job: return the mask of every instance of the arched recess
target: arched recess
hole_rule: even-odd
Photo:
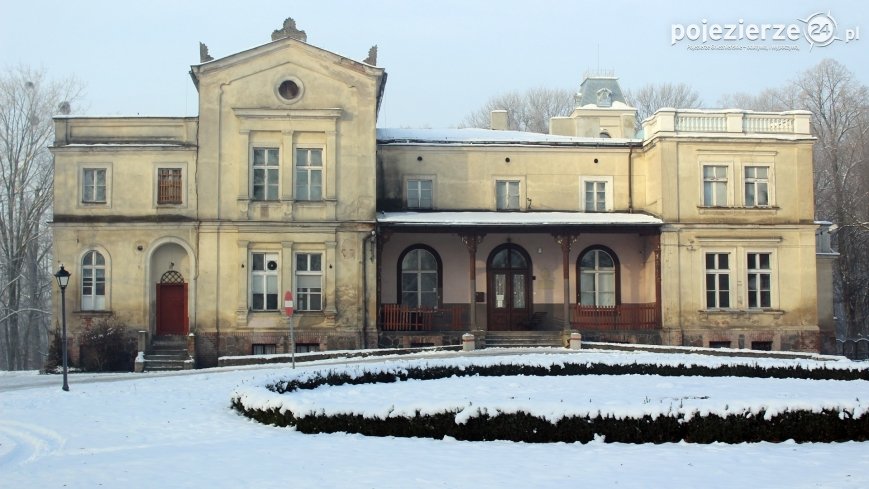
[[[576,279],[577,303],[585,306],[598,307],[612,307],[621,303],[620,290],[620,265],[617,255],[610,248],[600,245],[594,245],[586,248],[578,256],[576,264]]]
[[[434,248],[423,244],[415,244],[408,247],[400,254],[397,264],[397,297],[400,304],[412,307],[425,307],[434,308],[441,304],[443,285],[443,266],[440,256]]]
[[[146,284],[147,309],[146,314],[149,319],[149,331],[155,335],[168,332],[158,329],[158,316],[166,317],[167,311],[164,307],[162,314],[158,311],[158,289],[170,290],[172,285],[182,285],[183,297],[164,297],[164,299],[177,300],[182,301],[171,306],[175,308],[175,318],[181,317],[185,318],[184,324],[179,327],[170,328],[168,333],[178,334],[189,332],[189,326],[195,323],[195,302],[197,272],[195,256],[191,247],[185,241],[175,238],[164,238],[154,242],[149,249],[146,262],[147,267]],[[177,307],[181,307],[185,310],[177,311]]]
[[[490,254],[487,260],[487,306],[488,318],[487,322],[489,330],[520,330],[527,324],[533,308],[532,303],[532,264],[529,254],[521,247],[512,243],[506,243],[495,248]]]

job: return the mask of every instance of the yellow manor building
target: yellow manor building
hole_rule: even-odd
[[[54,235],[55,259],[73,274],[66,295],[73,359],[81,329],[110,315],[140,334],[140,350],[153,352],[158,344],[181,337],[199,367],[216,365],[220,356],[289,352],[291,345],[283,295],[294,294],[295,351],[459,344],[463,333],[472,332],[480,346],[518,343],[563,344],[571,331],[589,340],[817,352],[828,330],[819,326],[818,289],[830,267],[817,259],[812,187],[812,138],[809,112],[760,113],[740,110],[660,110],[642,123],[641,135],[635,135],[636,110],[627,106],[615,77],[589,77],[582,82],[573,114],[551,120],[551,135],[505,131],[507,113],[494,111],[491,128],[437,130],[376,128],[387,76],[372,57],[360,63],[290,37],[192,67],[191,75],[199,94],[199,117],[56,117]],[[55,312],[60,313],[60,293],[55,291]]]

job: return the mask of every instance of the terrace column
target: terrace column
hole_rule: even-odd
[[[389,241],[393,234],[393,230],[384,229],[382,228],[377,230],[376,239],[376,283],[375,288],[377,311],[377,322],[378,328],[381,324],[381,317],[382,277],[382,259],[384,246]]]
[[[470,290],[469,299],[470,331],[477,330],[476,313],[476,255],[478,246],[484,238],[485,234],[469,233],[458,233],[461,239],[468,249],[469,255],[469,274]]]
[[[661,255],[661,235],[657,234],[653,238],[655,266],[655,319],[658,324],[658,328],[663,327],[662,314],[662,278]]]
[[[571,329],[570,322],[570,291],[569,283],[570,261],[569,255],[571,249],[571,245],[577,241],[579,235],[559,234],[554,234],[555,242],[560,245],[562,251],[563,285],[563,311],[564,323],[563,328],[566,332]]]

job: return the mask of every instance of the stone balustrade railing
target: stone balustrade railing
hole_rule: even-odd
[[[685,134],[692,133],[731,133],[761,135],[778,135],[785,134],[810,136],[810,123],[811,113],[807,111],[759,112],[740,110],[681,110],[665,108],[659,110],[643,122],[645,138],[648,139],[656,134],[665,133]]]

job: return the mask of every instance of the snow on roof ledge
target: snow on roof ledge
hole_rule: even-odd
[[[567,225],[635,225],[652,226],[664,224],[662,220],[645,214],[619,213],[550,212],[382,212],[377,214],[377,221],[382,224],[401,226],[432,225],[449,226],[517,226]]]
[[[377,139],[380,144],[398,143],[409,144],[514,144],[555,145],[599,145],[622,146],[641,141],[636,139],[614,138],[574,137],[539,133],[505,130],[496,130],[473,128],[449,129],[414,129],[392,128],[377,128]]]

